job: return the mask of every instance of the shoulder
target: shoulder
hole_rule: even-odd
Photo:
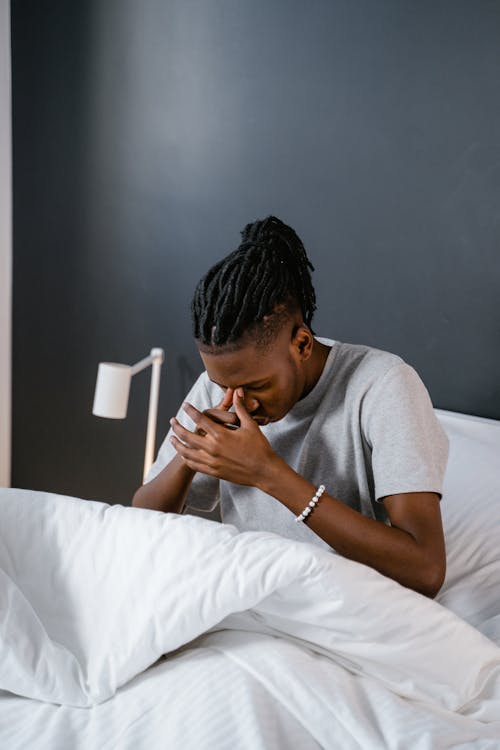
[[[427,406],[431,406],[430,396],[420,376],[414,368],[399,355],[372,347],[354,344],[341,344],[338,352],[340,360],[339,366],[347,381],[346,389],[358,397],[362,396],[363,408],[365,412],[373,410],[378,411],[399,406],[403,401],[415,405],[423,400]]]
[[[411,403],[425,402],[426,406],[430,406],[430,397],[424,384],[415,369],[396,354],[365,345],[337,342],[333,342],[333,359],[329,379],[329,390],[343,399],[347,408],[352,408],[363,414],[364,420],[373,412],[383,413],[395,405],[399,406],[402,402]]]
[[[365,345],[339,342],[334,342],[334,361],[332,374],[337,383],[344,381],[347,387],[364,390],[372,387],[382,380],[391,371],[396,371],[409,367],[399,355]]]

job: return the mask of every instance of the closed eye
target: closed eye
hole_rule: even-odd
[[[265,382],[265,383],[253,385],[254,384],[249,384],[237,387],[241,387],[247,392],[263,391],[271,386],[270,382]],[[225,393],[228,389],[228,387],[220,384],[213,380],[211,381],[218,385]]]
[[[255,392],[266,390],[269,386],[269,382],[264,384],[256,386],[247,386],[245,389],[246,391]]]

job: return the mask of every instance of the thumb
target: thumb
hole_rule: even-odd
[[[251,424],[253,426],[255,423],[250,415],[247,410],[244,401],[244,396],[243,389],[239,388],[234,391],[233,403],[236,414],[240,421],[240,425],[247,425]]]

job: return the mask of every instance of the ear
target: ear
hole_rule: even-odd
[[[311,356],[313,348],[314,339],[310,329],[303,323],[294,328],[292,332],[292,337],[291,344],[296,354],[302,362],[306,361]]]

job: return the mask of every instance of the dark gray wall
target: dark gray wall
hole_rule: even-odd
[[[200,366],[190,335],[188,304],[196,280],[214,261],[236,246],[241,228],[249,220],[275,212],[301,234],[314,264],[319,304],[316,332],[342,340],[365,343],[400,353],[421,372],[436,406],[500,419],[500,248],[500,2],[349,0],[118,0],[38,2],[12,3],[14,146],[14,303],[13,484],[127,503],[140,480],[149,376],[144,373],[134,379],[127,422],[102,421],[90,415],[98,361],[136,362],[154,345],[167,351],[160,403],[159,439]]]

